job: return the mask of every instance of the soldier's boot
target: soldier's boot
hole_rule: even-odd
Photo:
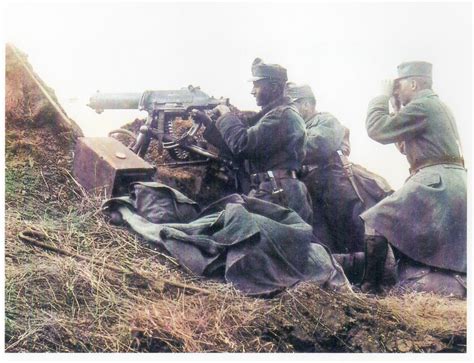
[[[350,283],[355,284],[361,283],[363,277],[365,265],[365,254],[362,252],[355,252],[357,253],[343,254],[334,254],[332,255],[342,268],[344,272]]]
[[[398,263],[395,257],[392,247],[388,243],[387,248],[387,253],[384,265],[384,269],[381,284],[384,289],[389,289],[398,282]]]
[[[361,289],[362,292],[371,293],[382,293],[383,291],[382,283],[388,249],[388,242],[383,236],[365,236],[365,265],[364,276],[362,280]]]

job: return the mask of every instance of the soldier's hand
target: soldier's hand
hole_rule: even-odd
[[[380,92],[383,96],[384,95],[391,97],[393,93],[394,88],[394,84],[393,80],[389,79],[387,79],[380,82]]]
[[[192,118],[197,122],[204,124],[204,126],[208,127],[212,122],[211,118],[203,111],[196,109],[192,109],[190,113]]]
[[[218,105],[211,111],[219,117],[224,115],[230,112],[230,108],[228,106],[224,105]]]
[[[392,95],[390,99],[390,102],[395,113],[398,113],[400,111],[401,105],[399,98],[395,95]]]

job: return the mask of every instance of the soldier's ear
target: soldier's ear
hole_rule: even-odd
[[[410,87],[413,91],[417,90],[418,86],[418,85],[415,79],[411,79],[410,83]]]
[[[285,85],[280,83],[274,82],[270,82],[271,86],[272,92],[277,94],[281,93],[284,94],[285,89]]]

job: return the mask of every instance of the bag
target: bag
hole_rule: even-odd
[[[197,203],[187,197],[183,194],[176,190],[163,184],[155,182],[137,182],[130,185],[130,197],[138,214],[153,223],[187,223],[193,221],[198,216],[200,209]]]
[[[363,197],[365,202],[365,206],[367,209],[373,206],[386,197],[392,194],[394,191],[386,180],[382,177],[372,172],[357,164],[353,164],[352,167],[353,172],[355,181],[359,190]]]

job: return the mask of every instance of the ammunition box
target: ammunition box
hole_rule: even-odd
[[[138,181],[152,181],[156,170],[153,166],[146,162],[117,140],[110,137],[83,137],[78,139],[76,146],[74,155],[73,174],[76,180],[83,186],[86,191],[99,195],[106,198],[115,197],[128,194],[128,187],[130,183]]]

